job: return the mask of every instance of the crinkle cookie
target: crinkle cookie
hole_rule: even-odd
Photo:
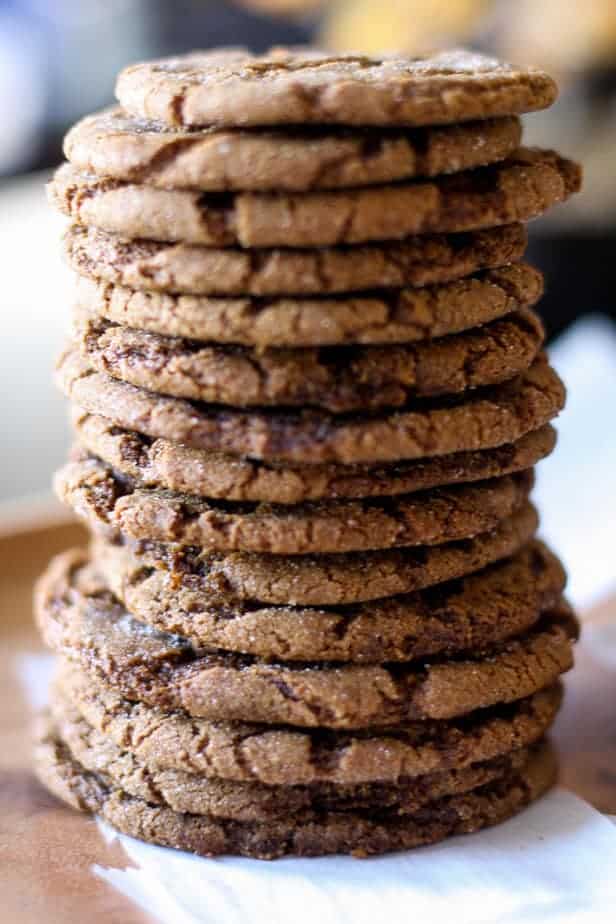
[[[581,188],[581,171],[577,164],[550,150],[522,148],[502,162],[458,174],[421,181],[342,190],[299,193],[203,193],[126,183],[111,178],[81,173],[68,163],[59,168],[47,188],[51,203],[78,225],[91,226],[132,239],[146,239],[220,247],[268,248],[275,247],[329,247],[402,239],[418,234],[463,232],[528,221],[569,198]]]
[[[242,721],[342,729],[394,725],[414,719],[446,719],[523,698],[555,683],[572,665],[572,648],[578,625],[564,602],[546,613],[527,633],[486,651],[469,653],[460,659],[431,661],[420,664],[332,665],[327,662],[269,662],[230,652],[196,650],[185,638],[160,632],[135,620],[113,596],[95,570],[69,554],[54,559],[38,585],[36,610],[39,627],[47,645],[93,677],[128,698],[168,710],[182,709],[189,714],[215,721]]]
[[[384,125],[430,125],[509,115],[545,108],[555,101],[558,87],[546,73],[534,68],[519,68],[478,53],[458,48],[409,58],[332,54],[312,48],[273,48],[261,55],[254,55],[246,49],[234,47],[203,51],[131,65],[119,73],[115,93],[123,108],[138,117],[159,120],[173,127],[311,124]]]
[[[332,415],[317,410],[251,409],[224,408],[156,394],[121,381],[93,369],[70,345],[58,360],[56,380],[61,390],[84,410],[108,418],[114,424],[155,439],[160,437],[196,449],[234,454],[260,460],[307,464],[334,463],[345,464],[373,464],[448,455],[452,453],[490,449],[515,441],[551,421],[563,408],[565,397],[564,385],[541,354],[526,373],[504,384],[474,391],[469,395],[444,397],[413,402],[411,407],[387,413]]]
[[[65,157],[80,171],[162,188],[194,189],[204,191],[303,191],[363,186],[424,176],[453,173],[503,160],[519,146],[522,134],[520,120],[513,116],[459,124],[393,131],[375,128],[368,131],[363,129],[283,127],[259,131],[206,128],[200,131],[169,131],[164,124],[129,116],[118,106],[85,117],[70,129],[64,140]]]
[[[52,726],[45,733],[41,728],[35,754],[37,777],[53,794],[76,809],[97,814],[121,832],[148,842],[189,851],[204,856],[230,854],[269,859],[291,854],[303,856],[349,853],[359,857],[407,849],[439,841],[449,836],[473,832],[510,818],[554,784],[557,770],[554,754],[547,746],[537,750],[523,768],[467,794],[448,796],[428,803],[411,816],[388,813],[330,811],[301,813],[276,821],[241,822],[175,811],[167,806],[154,805],[128,794],[76,762]]]

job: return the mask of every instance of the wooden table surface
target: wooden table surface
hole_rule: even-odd
[[[51,555],[68,546],[83,543],[84,533],[77,525],[68,523],[46,525],[0,536],[0,616],[2,631],[0,658],[0,924],[80,924],[105,920],[106,924],[144,924],[152,920],[92,873],[92,865],[127,867],[127,861],[120,847],[104,844],[94,820],[63,807],[38,784],[30,769],[29,729],[32,715],[17,678],[16,664],[20,655],[43,651],[32,622],[31,605],[32,583]],[[593,657],[590,643],[582,641],[578,647],[576,668],[567,678],[567,701],[553,734],[562,756],[562,783],[605,812],[616,814],[616,640],[612,657],[613,667],[606,666],[610,659]],[[596,627],[616,622],[616,599],[584,616],[584,622]]]

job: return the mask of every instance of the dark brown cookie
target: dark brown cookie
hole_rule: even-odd
[[[305,248],[361,244],[374,241],[401,240],[415,234],[462,232],[527,221],[569,198],[581,188],[580,167],[550,150],[522,148],[499,164],[425,181],[334,191],[303,193],[227,193],[221,201],[220,195],[131,184],[79,172],[68,163],[60,167],[47,187],[51,203],[79,225],[91,226],[132,239],[137,238],[220,247],[240,246],[246,248],[291,247]]]
[[[135,290],[78,275],[76,304],[79,314],[98,321],[104,319],[129,327],[169,336],[241,345],[259,348],[337,346],[347,344],[386,344],[420,342],[471,329],[535,304],[542,294],[543,280],[540,273],[525,263],[516,263],[443,285],[381,293],[302,299],[290,296],[273,299],[219,298],[167,294]]]
[[[575,617],[564,603],[545,614],[528,633],[485,652],[474,653],[461,660],[428,662],[421,665],[331,665],[324,663],[265,662],[240,654],[196,651],[185,638],[158,632],[133,619],[116,599],[93,569],[76,560],[70,552],[55,559],[38,585],[36,610],[39,627],[47,644],[103,684],[108,685],[127,698],[169,710],[178,709],[214,721],[242,721],[342,729],[392,725],[415,719],[447,719],[483,708],[524,698],[555,682],[572,664],[572,644],[576,629]]]
[[[121,749],[129,751],[139,761],[160,770],[172,769],[212,778],[280,785],[393,783],[453,769],[465,769],[479,762],[496,759],[537,742],[552,723],[563,699],[560,683],[522,700],[449,721],[422,721],[366,731],[336,732],[319,729],[306,730],[241,723],[213,723],[178,712],[171,713],[123,699],[117,692],[98,685],[88,676],[63,663],[55,684],[58,696],[71,702],[94,728]]]
[[[559,560],[542,544],[534,541],[512,558],[470,576],[410,594],[334,609],[262,605],[223,593],[205,595],[190,584],[175,580],[162,570],[144,568],[125,546],[108,546],[106,554],[96,558],[93,564],[115,595],[136,618],[158,630],[187,637],[195,648],[213,648],[235,651],[273,660],[379,662],[407,661],[425,657],[485,649],[529,629],[543,611],[557,604],[565,584],[565,575]]]
[[[339,786],[325,783],[299,787],[272,787],[261,784],[216,779],[192,772],[159,769],[140,762],[131,752],[117,747],[109,738],[94,729],[68,701],[56,696],[51,706],[51,716],[40,718],[51,725],[74,759],[109,785],[154,805],[165,805],[176,811],[236,820],[243,822],[268,821],[293,817],[294,813],[371,811],[407,815],[418,811],[428,802],[451,795],[464,793],[496,781],[512,771],[521,769],[529,758],[528,749],[517,750],[508,755],[459,770],[454,769],[392,784],[367,784]]]
[[[455,172],[496,162],[516,150],[521,140],[520,119],[510,117],[439,127],[430,127],[400,131],[376,129],[372,131],[290,127],[262,131],[205,129],[201,131],[170,131],[162,124],[131,117],[117,107],[85,117],[70,129],[64,141],[64,152],[67,159],[81,171],[163,188],[194,189],[205,191],[253,190],[292,191],[352,187]]]
[[[467,794],[450,796],[426,804],[413,815],[386,813],[325,811],[317,813],[298,813],[277,821],[246,823],[180,812],[133,797],[120,788],[108,785],[101,777],[86,770],[72,758],[68,749],[50,730],[37,741],[35,764],[38,778],[53,794],[76,809],[97,814],[123,833],[150,842],[207,856],[234,854],[270,859],[289,854],[304,856],[351,853],[359,857],[406,849],[439,841],[448,836],[472,832],[509,818],[555,783],[557,767],[553,752],[546,747],[536,750],[524,768]]]
[[[540,352],[545,334],[538,316],[529,309],[523,309],[475,329],[418,344],[351,347],[259,350],[232,345],[205,344],[133,329],[76,314],[73,343],[93,368],[126,382],[164,395],[238,407],[263,406],[314,407],[338,413],[404,406],[417,397],[432,397],[500,383],[526,371]]]
[[[70,348],[58,359],[57,382],[62,391],[84,410],[107,417],[118,426],[137,431],[152,438],[164,438],[197,449],[235,454],[252,458],[306,464],[333,462],[345,464],[392,462],[494,448],[517,440],[552,420],[563,407],[565,396],[564,385],[542,355],[523,376],[502,385],[476,391],[470,395],[415,402],[412,408],[389,414],[334,416],[313,410],[279,411],[224,409],[154,394],[95,371],[75,350]]]
[[[537,527],[537,514],[531,504],[526,504],[511,517],[502,521],[497,528],[474,538],[432,547],[408,548],[373,552],[291,557],[251,553],[233,553],[221,555],[206,553],[200,548],[133,540],[123,537],[114,537],[114,541],[128,545],[136,568],[161,570],[166,573],[170,590],[190,589],[202,609],[207,606],[206,600],[221,593],[240,599],[287,605],[343,605],[409,592],[469,574],[515,553],[532,538]],[[104,556],[115,560],[114,547],[99,536],[93,540],[93,555],[99,560]]]
[[[472,537],[496,527],[500,521],[510,516],[526,502],[533,483],[532,472],[525,472],[471,485],[461,485],[392,498],[310,503],[296,506],[236,505],[154,490],[133,488],[121,480],[101,461],[77,449],[76,458],[57,472],[54,483],[57,494],[95,531],[119,532],[133,538],[200,547],[205,550],[258,552],[279,555],[300,555],[373,550],[393,547],[435,545]]]
[[[91,228],[71,226],[64,237],[66,259],[76,272],[83,276],[146,291],[203,295],[318,295],[445,283],[488,268],[499,267],[522,259],[528,238],[523,224],[514,224],[485,230],[449,235],[426,235],[413,237],[401,242],[388,242],[372,245],[311,250],[287,249],[268,250],[214,249],[181,243],[169,244],[144,240],[132,241]]]
[[[326,124],[373,125],[426,125],[461,122],[546,108],[555,100],[558,88],[546,73],[533,68],[519,68],[477,53],[456,49],[412,58],[336,55],[304,47],[295,49],[274,48],[258,57],[241,48],[225,48],[130,65],[121,72],[116,83],[116,95],[125,110],[142,118],[159,120],[171,126]]]
[[[458,483],[467,483],[508,474],[530,468],[552,451],[556,441],[556,431],[547,425],[522,437],[519,441],[490,450],[463,453],[381,467],[322,465],[291,466],[268,463],[198,450],[163,439],[152,440],[140,434],[117,426],[107,419],[73,407],[72,420],[80,447],[101,458],[123,477],[140,486],[232,501],[292,504],[325,499],[392,496]]]

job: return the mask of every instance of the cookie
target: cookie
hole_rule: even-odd
[[[413,591],[462,576],[515,553],[533,537],[537,527],[537,514],[531,504],[526,504],[510,518],[501,521],[497,528],[474,538],[432,547],[420,547],[373,552],[291,557],[251,553],[212,554],[199,548],[114,537],[114,546],[100,536],[93,537],[93,555],[99,560],[104,556],[114,556],[115,545],[129,547],[135,567],[167,571],[171,591],[190,588],[203,610],[207,605],[207,599],[222,592],[235,598],[285,605],[340,605],[366,601]]]
[[[296,813],[373,811],[407,815],[416,812],[428,802],[454,794],[465,793],[503,778],[507,774],[522,768],[530,756],[527,748],[518,750],[509,755],[459,770],[454,769],[392,784],[370,784],[339,786],[328,784],[315,784],[309,787],[271,787],[258,783],[248,783],[217,779],[177,770],[160,770],[142,763],[130,752],[119,748],[107,737],[96,731],[69,702],[56,698],[51,705],[51,716],[40,717],[50,725],[75,760],[106,783],[153,805],[165,805],[176,811],[251,822],[290,818]]]
[[[538,750],[524,768],[467,794],[450,796],[426,804],[414,814],[322,811],[317,813],[300,813],[276,821],[247,823],[175,811],[167,806],[156,806],[128,794],[119,787],[107,784],[101,777],[86,770],[72,758],[69,751],[56,735],[49,734],[38,739],[35,755],[37,777],[48,790],[74,808],[96,814],[124,834],[163,846],[186,850],[205,856],[229,854],[271,859],[290,854],[302,856],[348,853],[361,857],[434,843],[448,836],[473,832],[511,817],[552,785],[556,778],[556,762],[552,751],[546,748]]]
[[[123,750],[130,752],[137,760],[159,770],[177,770],[212,778],[277,785],[354,785],[374,782],[391,783],[455,769],[462,770],[480,762],[496,759],[535,743],[553,723],[563,697],[560,683],[522,700],[449,721],[423,721],[367,731],[357,730],[351,732],[285,728],[251,724],[209,722],[177,712],[170,713],[123,699],[117,692],[96,684],[91,678],[63,662],[55,682],[57,696],[74,704],[90,725]]]
[[[155,188],[81,173],[68,163],[59,168],[47,188],[51,203],[78,225],[91,226],[126,237],[223,247],[265,248],[283,246],[303,248],[348,245],[385,240],[400,240],[415,234],[469,231],[530,220],[579,191],[581,183],[580,167],[553,151],[522,148],[501,163],[431,180],[336,191],[301,193],[233,193],[219,194]]]
[[[298,555],[361,551],[393,547],[434,545],[469,538],[494,528],[524,504],[533,485],[532,471],[470,485],[460,485],[408,496],[350,501],[334,501],[293,506],[237,505],[147,489],[134,489],[122,481],[100,460],[78,451],[75,458],[56,473],[54,484],[57,496],[95,531],[118,531],[133,538],[195,546],[214,552],[238,551],[288,555]]]
[[[187,638],[195,648],[214,648],[234,651],[274,660],[378,662],[406,661],[437,655],[452,655],[462,651],[483,650],[529,629],[544,610],[557,604],[565,584],[565,574],[559,561],[542,543],[532,542],[513,557],[467,577],[410,594],[335,609],[260,605],[221,592],[205,595],[159,570],[142,568],[126,547],[107,545],[107,553],[94,560],[93,567],[131,614],[158,630]]]
[[[64,140],[64,156],[80,171],[158,187],[220,192],[242,190],[302,191],[356,187],[423,176],[434,176],[482,166],[504,159],[520,145],[522,131],[519,119],[511,117],[440,127],[430,127],[393,132],[376,129],[372,131],[292,127],[260,131],[206,129],[201,131],[170,131],[163,124],[132,117],[116,107],[86,117],[71,128]]]
[[[513,224],[490,229],[451,235],[426,235],[372,245],[311,250],[285,249],[252,251],[201,247],[182,243],[168,244],[144,240],[132,241],[95,229],[71,225],[64,237],[64,252],[69,265],[80,275],[128,287],[150,291],[206,295],[319,295],[450,282],[487,268],[498,267],[520,260],[526,248],[527,234],[523,224]]]
[[[116,96],[126,111],[142,118],[159,120],[171,126],[248,125],[270,126],[280,124],[431,125],[515,114],[545,108],[555,101],[558,88],[548,75],[537,69],[515,67],[486,56],[463,50],[443,51],[414,58],[335,55],[304,47],[295,49],[274,48],[258,57],[242,47],[193,52],[187,55],[135,64],[122,70],[116,83]]]
[[[76,316],[72,341],[91,367],[128,383],[169,396],[238,407],[262,406],[315,407],[338,413],[404,406],[417,397],[431,397],[501,383],[527,370],[543,345],[544,331],[538,316],[528,308],[472,330],[417,344],[261,351],[237,346],[201,344],[191,340],[173,338]]]
[[[390,344],[420,342],[468,330],[537,303],[543,291],[542,275],[527,264],[517,263],[443,285],[373,294],[330,298],[299,299],[291,297],[273,299],[225,298],[173,295],[134,290],[81,276],[77,276],[76,305],[79,315],[95,320],[105,319],[125,326],[168,336],[259,348],[338,346],[348,344]]]
[[[53,560],[37,589],[36,611],[39,627],[47,645],[91,676],[128,698],[167,710],[182,709],[189,714],[215,721],[242,721],[340,729],[393,725],[416,719],[448,719],[501,703],[527,697],[556,681],[572,664],[572,644],[576,622],[565,604],[545,613],[529,632],[485,652],[474,652],[460,660],[427,662],[417,665],[351,665],[333,666],[327,663],[269,662],[229,652],[201,652],[182,637],[158,632],[131,617],[92,568],[78,562],[70,552]]]
[[[56,378],[59,388],[81,408],[106,417],[116,425],[142,433],[147,437],[168,439],[196,449],[235,454],[262,460],[276,460],[304,464],[329,462],[373,464],[446,455],[457,452],[491,449],[517,440],[552,420],[564,406],[565,386],[541,355],[525,374],[505,384],[476,391],[469,395],[414,402],[413,409],[370,415],[333,416],[314,410],[244,410],[211,406],[158,395],[120,381],[105,373],[97,372],[70,346],[59,359]]]
[[[80,447],[99,457],[118,472],[121,477],[132,480],[137,486],[234,501],[292,504],[327,499],[391,496],[457,483],[467,483],[508,474],[530,468],[552,451],[556,442],[556,432],[549,424],[515,442],[491,450],[463,453],[381,467],[327,465],[287,466],[197,450],[162,439],[151,440],[138,433],[118,427],[106,418],[91,414],[73,406],[72,421]]]

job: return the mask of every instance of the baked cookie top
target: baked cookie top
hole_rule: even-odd
[[[313,48],[275,48],[257,57],[241,47],[195,52],[184,56],[139,63],[123,69],[116,83],[116,96],[127,111],[143,118],[159,120],[171,126],[316,124],[377,125],[420,125],[449,123],[507,115],[545,108],[553,103],[558,93],[555,83],[545,72],[532,68],[519,68],[471,51],[456,49],[411,58],[393,57],[378,58],[358,55],[331,55]]]

